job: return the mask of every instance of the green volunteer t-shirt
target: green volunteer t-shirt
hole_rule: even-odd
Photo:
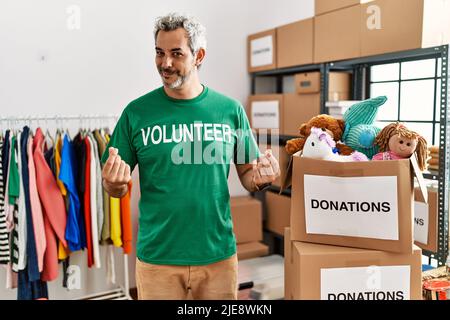
[[[195,98],[186,100],[175,99],[168,96],[161,87],[131,102],[124,110],[116,126],[101,162],[107,161],[110,146],[118,148],[120,157],[133,169],[138,163],[141,195],[139,203],[139,228],[137,244],[137,256],[142,261],[155,264],[188,265],[199,265],[212,263],[228,258],[237,252],[229,204],[229,192],[227,183],[231,160],[235,163],[248,163],[260,156],[258,148],[250,129],[249,123],[243,108],[239,102],[203,86],[203,92]]]

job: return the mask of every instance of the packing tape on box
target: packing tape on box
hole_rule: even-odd
[[[339,169],[332,169],[329,171],[331,176],[348,176],[355,177],[364,176],[364,170],[360,169],[349,169],[345,170]]]
[[[381,264],[381,260],[379,259],[373,259],[355,260],[351,260],[347,259],[345,262],[345,266],[348,267],[363,267],[376,266],[380,266]]]

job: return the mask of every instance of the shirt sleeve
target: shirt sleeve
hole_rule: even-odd
[[[122,159],[130,166],[131,171],[133,170],[137,163],[136,151],[132,143],[132,138],[131,131],[132,133],[132,128],[130,124],[129,116],[125,109],[117,122],[116,126],[103,154],[101,160],[104,164],[108,158],[109,154],[109,147],[113,147],[118,149],[118,153]]]
[[[258,146],[253,133],[250,127],[249,121],[242,105],[240,105],[238,109],[238,126],[236,130],[237,141],[235,150],[234,159],[235,164],[245,164],[250,163],[254,160],[261,156]]]

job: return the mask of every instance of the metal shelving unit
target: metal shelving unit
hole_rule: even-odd
[[[344,71],[353,73],[352,94],[355,101],[369,98],[370,82],[370,67],[375,65],[402,62],[432,59],[441,59],[440,75],[441,83],[439,97],[435,92],[435,101],[440,101],[440,115],[434,110],[434,120],[439,123],[438,127],[439,133],[439,170],[423,174],[425,178],[438,181],[438,250],[434,253],[423,249],[423,254],[432,259],[436,259],[439,266],[444,264],[449,251],[449,198],[450,132],[449,125],[450,120],[449,73],[449,45],[390,53],[373,56],[333,62],[300,66],[288,68],[257,72],[251,74],[251,91],[253,95],[256,90],[256,77],[276,77],[277,83],[276,93],[283,93],[283,77],[306,71],[321,71],[321,112],[326,113],[325,105],[326,99],[325,95],[328,91],[328,75],[330,71]],[[291,136],[280,136],[280,145],[284,145]],[[268,192],[279,192],[279,188],[273,187]],[[290,190],[283,190],[283,194],[290,195]]]

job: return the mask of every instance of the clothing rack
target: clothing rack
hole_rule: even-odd
[[[96,120],[113,119],[116,123],[118,119],[118,115],[112,114],[106,114],[102,115],[98,114],[92,114],[86,115],[81,114],[77,115],[65,115],[39,116],[41,115],[33,116],[0,116],[0,130],[1,128],[1,124],[5,122],[10,123],[14,123],[26,121],[57,121],[76,120],[80,121],[87,120]],[[130,293],[128,266],[128,254],[123,254],[124,272],[124,284],[114,289],[90,294],[75,299],[77,300],[132,300]]]

